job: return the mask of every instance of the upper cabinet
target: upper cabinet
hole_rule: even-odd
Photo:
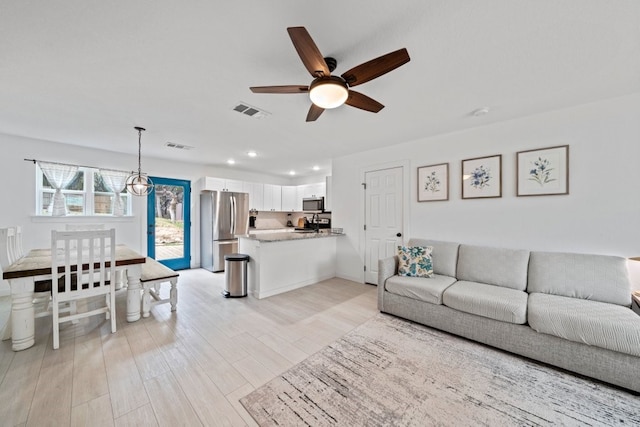
[[[264,184],[264,201],[263,210],[270,211],[282,211],[282,199],[281,186],[277,185],[269,184]]]
[[[285,212],[302,211],[302,199],[306,198],[325,197],[325,210],[330,211],[330,177],[327,177],[327,181],[318,183],[294,186],[283,186],[271,184],[267,184],[211,177],[203,177],[200,181],[202,184],[201,190],[221,191],[240,192],[249,193],[249,208],[261,211],[283,211]]]
[[[242,192],[249,193],[249,208],[261,211],[264,210],[264,184],[260,183],[245,182],[243,183]]]
[[[225,180],[225,189],[222,191],[239,192],[243,192],[243,185],[244,185],[243,181],[235,180]]]
[[[202,178],[203,184],[202,190],[219,191],[223,191],[225,187],[225,180],[220,178],[206,177]]]
[[[282,186],[282,211],[301,211],[301,202],[297,194],[297,186]]]
[[[234,180],[226,179],[211,177],[207,177],[203,178],[203,182],[204,180],[203,190],[220,191],[243,192],[243,182],[238,180]]]
[[[326,184],[323,182],[319,183],[301,185],[297,186],[298,191],[298,195],[300,199],[307,198],[326,197]]]

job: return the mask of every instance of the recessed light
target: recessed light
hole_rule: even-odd
[[[294,175],[297,173],[293,170],[292,169],[289,173],[289,175]]]
[[[317,171],[321,168],[320,167],[316,165],[311,168],[315,171]]]
[[[228,159],[227,162],[230,166],[231,165],[235,164],[235,160],[233,159]]]
[[[256,157],[257,155],[258,154],[254,151],[248,151],[247,154],[249,157]]]

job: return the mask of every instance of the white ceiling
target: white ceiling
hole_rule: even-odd
[[[236,168],[283,176],[293,169],[301,176],[310,175],[314,163],[328,171],[333,157],[640,91],[640,0],[414,0],[401,2],[361,0],[312,2],[297,0],[247,0],[241,1],[109,0],[23,1],[0,0],[0,132],[133,154],[137,152],[137,135],[133,126],[144,126],[142,155],[224,166],[228,157],[236,159]],[[309,84],[312,79],[302,64],[285,30],[290,26],[306,26],[321,52],[338,60],[337,74],[375,57],[406,46],[412,59],[409,63],[356,89],[387,106],[377,115],[346,106],[326,111],[315,123],[304,122],[310,102],[306,95],[252,94],[248,86]],[[264,119],[249,118],[232,110],[239,100],[271,113]],[[195,147],[187,152],[164,147],[168,141]],[[470,112],[485,105],[491,112],[476,118]],[[252,160],[245,155],[253,149],[260,155]]]

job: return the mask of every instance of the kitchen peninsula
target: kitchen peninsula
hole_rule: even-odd
[[[282,293],[334,277],[336,273],[336,239],[344,235],[325,231],[317,233],[311,232],[284,232],[239,236],[239,252],[251,256],[248,265],[248,292],[259,299]]]

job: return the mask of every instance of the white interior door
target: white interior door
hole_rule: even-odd
[[[403,167],[365,172],[365,282],[377,285],[378,260],[395,254],[397,245],[402,241],[403,225]]]

